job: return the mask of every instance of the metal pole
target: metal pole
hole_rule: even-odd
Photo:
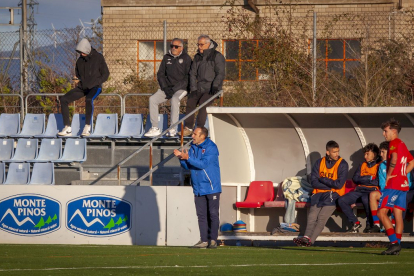
[[[26,93],[28,89],[28,71],[26,67],[28,66],[27,59],[27,55],[25,47],[24,47],[27,42],[27,0],[22,0],[22,41],[21,46],[23,57],[22,55],[23,59],[20,61],[23,62],[23,91],[20,93]],[[22,98],[24,95],[22,94]]]
[[[164,31],[163,35],[164,47],[164,55],[167,54],[167,22],[165,19],[163,22],[163,27]]]
[[[150,186],[154,185],[153,184],[153,176],[152,172],[153,164],[153,145],[151,142],[150,147],[150,154],[149,158],[150,158],[149,162],[149,166],[150,176],[149,175],[150,181]]]
[[[316,103],[316,77],[317,69],[316,71],[317,51],[317,14],[318,13],[314,12],[313,17],[313,60],[312,65],[313,69],[312,78],[313,101],[313,104],[315,107]]]
[[[23,28],[24,27],[20,26],[19,31],[19,47],[20,65],[20,95],[22,99],[24,96],[24,80],[23,82],[24,76],[24,62],[23,53],[24,49],[23,44]],[[24,117],[24,108],[22,105],[20,112],[20,115],[22,121]]]

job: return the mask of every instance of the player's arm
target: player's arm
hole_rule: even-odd
[[[378,172],[378,177],[380,190],[383,190],[385,188],[386,180],[386,168],[385,164],[381,164],[379,167]]]
[[[320,178],[319,181],[324,184],[334,189],[341,189],[345,183],[347,179],[348,169],[348,165],[346,161],[342,159],[341,163],[338,168],[338,178],[335,180],[334,180],[327,178]]]
[[[414,159],[412,160],[408,163],[406,170],[408,176],[408,172],[409,173],[413,170],[414,166]]]
[[[386,184],[386,186],[389,180],[389,179],[394,177],[393,174],[394,169],[396,165],[398,158],[397,152],[393,152],[391,155],[389,167],[388,172],[387,170]]]

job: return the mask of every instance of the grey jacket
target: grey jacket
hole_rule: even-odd
[[[216,87],[221,91],[225,75],[225,59],[223,55],[219,52],[216,49],[218,45],[215,41],[211,40],[211,44],[209,49],[203,51],[203,53],[198,52],[195,56],[190,70],[190,91],[199,91],[202,93],[207,93],[211,91],[212,87]]]

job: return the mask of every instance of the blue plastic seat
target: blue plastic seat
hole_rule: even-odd
[[[87,157],[86,144],[87,144],[86,139],[67,139],[65,145],[62,157],[59,159],[53,161],[53,162],[60,163],[67,163],[78,162],[82,163],[82,162],[86,161]]]
[[[92,134],[87,137],[88,138],[94,139],[98,138],[99,139],[103,139],[110,135],[114,135],[118,133],[118,114],[98,114],[95,124],[94,130]]]
[[[32,174],[30,180],[29,185],[54,185],[55,183],[54,168],[54,164],[52,163],[36,163],[33,165]]]
[[[74,114],[72,120],[71,126],[72,132],[72,134],[67,136],[64,136],[64,138],[78,138],[80,137],[82,132],[85,125],[86,119],[85,114]],[[92,123],[94,122],[91,122],[91,130],[93,125]]]
[[[20,138],[30,138],[44,133],[45,123],[45,114],[26,114],[25,116],[23,125],[22,130],[19,134],[15,134],[9,136],[11,137]]]
[[[60,158],[61,158],[62,154],[62,139],[58,138],[59,139],[48,139],[46,138],[41,140],[41,143],[38,155],[36,159],[31,160],[27,160],[27,162],[34,162],[32,163],[41,162],[51,162]]]
[[[62,131],[64,127],[63,119],[62,114],[58,113],[57,114],[53,113],[49,115],[47,125],[45,132],[42,134],[36,135],[33,137],[38,138],[56,138],[58,132]]]
[[[38,150],[38,139],[31,139],[21,138],[19,139],[18,139],[16,148],[14,156],[10,159],[7,160],[3,160],[3,162],[25,162],[29,160],[32,160],[37,158]]]
[[[10,163],[8,171],[6,180],[3,184],[10,185],[25,185],[29,183],[30,175],[30,164],[28,163]]]
[[[5,181],[5,163],[0,163],[0,184],[3,184]]]
[[[133,137],[138,138],[142,137],[144,133],[143,120],[143,115],[141,114],[124,114],[122,120],[120,130],[118,134],[108,136],[109,138],[114,139],[124,139]]]
[[[164,132],[167,128],[168,130],[168,115],[166,114],[159,114],[158,119],[158,128],[159,128],[161,132]],[[148,114],[145,126],[145,133],[149,131],[149,130],[152,126],[150,118],[150,114],[149,116]],[[144,137],[139,137],[133,136],[133,138],[142,138]],[[162,136],[162,138],[165,138],[167,136]],[[145,138],[147,138],[146,136]]]
[[[20,131],[20,114],[10,114],[2,113],[0,116],[0,137],[8,137],[11,135],[15,135],[19,133]]]
[[[12,158],[14,154],[14,139],[0,139],[0,161],[8,160]]]
[[[120,129],[118,134],[113,135],[109,135],[108,138],[115,139],[128,139],[132,137],[139,138],[143,137],[144,131],[143,122],[143,118],[142,114],[124,114],[122,120]]]

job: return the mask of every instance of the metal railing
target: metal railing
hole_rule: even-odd
[[[25,107],[26,105],[25,111],[25,113],[26,115],[29,108],[28,105],[28,99],[29,97],[44,96],[52,96],[57,97],[58,100],[59,98],[60,97],[66,95],[62,93],[34,93],[32,94],[28,94],[25,98]],[[121,118],[122,117],[124,109],[124,102],[122,97],[120,94],[112,93],[102,93],[98,95],[101,96],[113,96],[118,97],[120,101],[120,106],[119,104],[121,114]],[[75,102],[77,101],[74,101],[73,103],[74,109],[75,107]],[[20,95],[15,95],[18,96]]]
[[[6,106],[9,107],[20,107],[20,110],[21,118],[23,118],[25,108],[24,103],[23,97],[19,94],[0,94],[0,97],[19,97],[20,99],[20,106]]]
[[[123,108],[122,112],[124,112],[121,114],[125,114],[126,112],[126,99],[127,97],[136,96],[151,96],[154,94],[148,93],[141,93],[143,94],[135,93],[131,93],[124,95],[123,100]]]
[[[193,111],[186,115],[181,119],[172,125],[167,129],[157,136],[153,138],[148,142],[140,148],[121,161],[116,165],[117,169],[118,186],[121,182],[121,166],[127,162],[133,157],[142,151],[149,146],[150,152],[149,171],[138,179],[128,185],[135,185],[141,181],[148,176],[150,177],[150,183],[152,187],[152,173],[157,170],[159,166],[163,164],[172,158],[174,154],[173,153],[168,156],[162,161],[155,166],[153,166],[152,161],[152,151],[153,143],[163,136],[172,129],[176,128],[181,123],[180,147],[183,147],[184,140],[183,134],[184,126],[183,122],[202,108],[214,100],[219,97],[221,98],[221,107],[223,102],[222,98],[223,90],[220,91],[220,92],[214,95],[205,102],[199,106]],[[191,143],[191,141],[186,144],[187,145]]]

